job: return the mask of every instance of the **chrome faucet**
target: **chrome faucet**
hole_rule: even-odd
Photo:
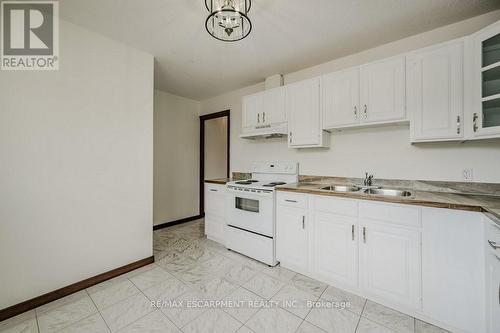
[[[368,172],[365,172],[364,186],[372,186],[373,176],[373,174],[371,175],[368,174]]]

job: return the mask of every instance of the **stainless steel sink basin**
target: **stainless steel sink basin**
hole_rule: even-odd
[[[409,197],[413,194],[409,191],[405,190],[394,189],[384,188],[371,188],[365,190],[365,193],[373,195],[389,196],[396,197]]]
[[[357,186],[336,185],[335,185],[331,185],[327,186],[321,187],[321,190],[325,190],[335,192],[355,192],[361,190],[361,188]]]

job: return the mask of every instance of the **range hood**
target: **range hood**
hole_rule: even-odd
[[[264,126],[253,131],[248,133],[244,133],[240,135],[240,138],[251,139],[260,139],[277,138],[286,137],[288,132],[287,125],[285,124],[280,126]]]

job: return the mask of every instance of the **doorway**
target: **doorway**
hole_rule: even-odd
[[[204,182],[206,179],[229,178],[230,170],[230,110],[226,110],[219,112],[200,116],[200,175],[199,198],[199,209],[201,217],[205,215],[204,206]]]

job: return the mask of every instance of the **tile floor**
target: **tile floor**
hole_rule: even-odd
[[[297,332],[306,333],[337,332],[341,333],[358,332],[395,333],[442,333],[446,331],[370,301],[280,267],[272,268],[241,255],[227,250],[221,244],[205,239],[203,220],[154,231],[154,247],[155,263],[92,287],[0,323],[0,333],[29,332],[99,333],[103,332],[144,333],[193,332],[284,333]],[[306,302],[316,302],[325,306],[311,308]],[[339,304],[349,304],[348,308],[335,306]]]

